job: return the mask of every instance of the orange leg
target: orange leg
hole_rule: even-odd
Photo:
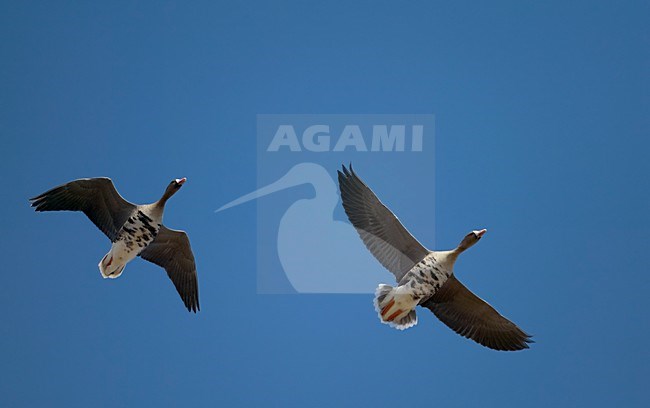
[[[403,310],[399,309],[398,310],[389,316],[386,320],[390,322],[391,321],[393,321],[396,317],[402,313],[402,311]]]
[[[389,303],[381,310],[381,313],[382,317],[387,313],[390,308],[394,305],[395,301],[394,299],[391,299]]]

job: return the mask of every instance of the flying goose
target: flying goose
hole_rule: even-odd
[[[531,337],[460,283],[454,275],[453,266],[458,256],[479,241],[485,233],[485,229],[473,231],[466,235],[457,248],[447,251],[430,251],[420,244],[405,228],[398,219],[377,197],[372,191],[355,173],[350,165],[348,170],[344,165],[338,176],[343,206],[348,217],[368,249],[379,262],[395,276],[398,283],[397,288],[381,283],[375,291],[374,305],[380,319],[384,323],[401,330],[414,326],[417,322],[415,307],[419,305],[430,309],[440,320],[457,333],[482,345],[495,350],[513,351],[528,348],[528,343],[532,343]]]
[[[81,211],[113,242],[110,251],[103,257],[98,266],[101,274],[104,278],[116,278],[121,275],[127,263],[137,256],[164,268],[176,288],[188,310],[196,313],[199,308],[197,275],[194,257],[187,234],[183,231],[168,229],[162,223],[164,208],[168,199],[178,191],[185,182],[186,178],[172,180],[159,200],[151,204],[135,205],[125,200],[117,191],[110,178],[88,178],[71,181],[30,199],[31,205],[37,211]]]

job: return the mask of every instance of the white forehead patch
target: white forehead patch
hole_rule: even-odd
[[[485,229],[481,229],[483,230],[476,230],[472,231],[477,237],[481,237],[488,231]]]

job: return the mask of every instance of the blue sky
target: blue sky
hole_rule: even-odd
[[[648,257],[649,161],[648,6],[646,2],[419,2],[270,2],[231,4],[216,2],[113,2],[105,4],[4,1],[0,9],[0,131],[4,155],[0,164],[6,190],[0,203],[2,246],[0,401],[6,406],[268,405],[378,406],[423,404],[450,407],[646,406],[649,376]],[[435,233],[425,219],[433,215],[433,203],[408,201],[382,167],[364,166],[362,175],[422,243],[451,248],[468,230],[486,226],[489,234],[458,262],[456,273],[463,282],[536,337],[537,343],[524,353],[496,353],[457,336],[423,309],[417,327],[400,333],[378,323],[369,295],[257,295],[255,204],[216,215],[213,209],[256,188],[256,115],[262,113],[432,113],[436,115],[435,181],[423,176],[422,183],[435,184]],[[154,201],[171,178],[187,176],[188,182],[168,206],[165,224],[188,231],[197,258],[202,311],[196,316],[186,312],[163,271],[141,260],[133,261],[117,281],[102,280],[96,266],[110,244],[80,213],[34,214],[26,199],[68,179],[109,175],[125,197],[134,202]]]

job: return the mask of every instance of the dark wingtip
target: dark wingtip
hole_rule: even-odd
[[[343,172],[345,176],[345,177],[349,177],[350,175],[350,170],[343,165],[342,168]]]
[[[29,199],[30,203],[30,208],[34,208],[35,211],[38,212],[42,211],[40,204],[42,203],[38,197],[36,198]]]
[[[189,312],[192,312],[196,314],[200,310],[200,306],[198,296],[194,299],[190,299],[185,305]]]
[[[183,299],[185,305],[189,312],[191,312],[196,313],[198,309],[199,311],[198,299],[189,298],[187,299]]]
[[[42,197],[40,196],[36,196],[28,199],[31,207],[36,207],[38,204],[38,200]]]
[[[523,339],[520,344],[517,344],[518,348],[513,348],[512,351],[519,351],[523,350],[528,349],[531,347],[528,345],[536,342],[530,338],[533,337],[527,334],[526,333],[526,338]]]

